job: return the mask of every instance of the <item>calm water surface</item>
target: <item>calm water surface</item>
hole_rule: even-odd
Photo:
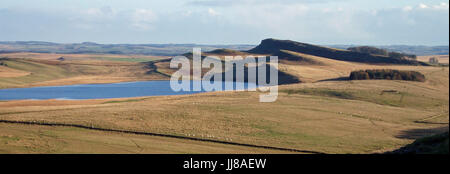
[[[94,99],[117,98],[137,97],[146,96],[176,95],[193,94],[207,91],[182,91],[176,92],[171,89],[170,85],[170,81],[151,81],[129,82],[120,83],[100,84],[69,85],[65,86],[34,87],[30,88],[22,88],[0,89],[0,100],[14,100],[33,99],[37,100],[50,99]],[[245,87],[243,88],[247,89],[249,85],[247,83],[243,83]],[[242,82],[234,82],[234,85],[238,84],[242,84]],[[192,85],[192,80],[190,84]]]

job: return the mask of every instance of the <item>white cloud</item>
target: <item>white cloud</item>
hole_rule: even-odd
[[[429,5],[421,3],[417,6],[417,9],[428,10],[449,10],[449,4],[444,2],[434,5]]]
[[[417,6],[422,9],[428,8],[429,7],[425,4],[422,3]]]
[[[93,30],[99,27],[100,26],[110,26],[110,22],[111,23],[115,20],[117,20],[117,12],[109,6],[104,6],[106,7],[98,8],[90,8],[81,10],[77,10],[69,11],[70,15],[69,14],[68,20],[72,26],[79,29],[86,30]]]
[[[208,8],[208,13],[212,16],[216,16],[220,15],[218,12],[211,8]]]
[[[327,13],[331,11],[331,9],[329,8],[323,8],[322,11],[323,13]]]
[[[116,11],[110,7],[108,6],[104,6],[106,7],[98,8],[90,8],[84,11],[82,11],[82,14],[84,14],[86,18],[96,18],[94,19],[103,18],[112,18],[116,15]]]
[[[182,16],[188,17],[192,15],[192,11],[189,10],[184,12],[183,11]]]
[[[97,8],[91,8],[85,11],[87,12],[84,12],[88,15],[97,16],[101,15],[101,10]]]
[[[438,5],[434,5],[433,8],[436,9],[449,10],[449,4],[447,3],[443,2]]]
[[[136,9],[131,16],[131,18],[132,26],[140,30],[146,30],[154,28],[152,24],[158,19],[156,14],[152,11],[148,9]]]
[[[49,38],[63,42],[90,40],[101,42],[139,42],[143,43],[158,42],[165,43],[169,42],[180,43],[192,42],[203,43],[256,43],[260,39],[270,37],[296,40],[306,42],[329,44],[333,43],[398,44],[448,44],[448,2],[440,3],[431,3],[431,1],[421,1],[424,3],[406,4],[397,8],[390,8],[395,5],[371,7],[360,7],[354,4],[344,3],[331,3],[327,4],[313,3],[307,3],[313,0],[285,0],[281,1],[261,0],[265,3],[253,3],[257,0],[239,0],[231,2],[236,5],[229,6],[225,3],[221,6],[183,6],[186,8],[178,8],[164,9],[153,5],[151,10],[140,6],[121,7],[116,5],[111,8],[86,8],[85,6],[77,8],[61,8],[56,11],[42,9],[15,11],[0,8],[0,21],[4,24],[0,29],[0,38],[7,40],[45,40]],[[40,26],[48,27],[47,29],[34,30]],[[75,33],[67,37],[68,32]],[[25,21],[20,23],[16,21]]]
[[[402,10],[405,12],[408,12],[413,10],[413,7],[409,6],[405,6]]]

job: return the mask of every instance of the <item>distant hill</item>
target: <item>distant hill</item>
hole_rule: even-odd
[[[225,56],[240,56],[244,57],[250,54],[246,52],[229,49],[225,49],[221,48],[222,49],[217,49],[210,51],[202,51],[201,55],[202,59],[207,57],[208,56],[216,57],[222,60],[226,59],[225,58]],[[184,56],[190,59],[192,59],[193,55],[192,51],[190,52],[188,52],[181,55]]]
[[[36,41],[0,41],[0,53],[23,52],[48,53],[60,53],[75,54],[79,53],[100,54],[139,54],[146,55],[169,56],[173,56],[192,51],[192,48],[199,47],[205,52],[218,49],[237,50],[241,51],[244,50],[248,50],[255,47],[255,45],[244,44],[224,45],[191,44],[102,44],[93,42],[73,43],[59,43]],[[398,45],[382,46],[376,46],[375,47],[387,50],[391,52],[393,51],[408,54],[414,54],[419,56],[426,55],[449,55],[449,46],[418,46]],[[326,47],[322,46],[318,47],[327,48],[337,48],[337,50],[344,50],[350,47],[354,47],[359,45],[331,45]],[[303,44],[304,45],[312,45],[310,44]],[[277,51],[276,49],[272,51]]]
[[[375,55],[388,56],[389,56],[389,52],[387,50],[374,47],[368,46],[359,46],[357,47],[351,47],[347,48],[347,50],[352,51],[371,54]]]
[[[191,51],[193,47],[198,47],[202,48],[202,51],[209,51],[221,48],[233,50],[247,50],[254,47],[254,45],[213,45],[191,44],[100,44],[92,42],[74,43],[65,44],[48,42],[32,41],[8,41],[6,42],[0,42],[0,53],[24,52],[45,53],[72,54],[137,54],[144,55],[167,56],[176,56]]]
[[[213,50],[206,53],[217,55],[240,55],[245,53],[239,51],[228,49],[215,49],[217,50]]]
[[[426,64],[417,61],[405,59],[397,59],[386,56],[367,54],[369,53],[364,53],[347,50],[344,50],[320,46],[287,40],[265,39],[259,45],[254,48],[247,51],[247,52],[257,54],[277,54],[281,50],[287,50],[300,53],[332,59],[338,60],[355,62],[372,63],[400,64],[417,65],[424,65]]]
[[[373,45],[371,46],[391,51],[398,52],[408,54],[413,54],[418,56],[433,55],[449,55],[449,46],[426,46],[416,45],[418,46],[412,45]],[[362,45],[328,45],[329,47],[341,49],[347,49],[351,47],[357,47]]]
[[[385,56],[398,59],[404,58],[415,59],[417,58],[417,56],[413,54],[409,54],[391,51],[390,53],[388,50],[370,46],[359,46],[357,47],[353,47],[347,48],[347,50],[357,52],[370,54],[374,55],[378,55]]]

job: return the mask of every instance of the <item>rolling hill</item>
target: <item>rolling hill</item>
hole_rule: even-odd
[[[448,102],[449,70],[447,66],[415,66],[398,64],[345,61],[323,56],[309,54],[302,50],[281,47],[273,52],[258,55],[277,55],[281,58],[278,67],[280,79],[279,94],[277,101],[272,103],[258,103],[261,92],[224,91],[190,95],[142,97],[136,98],[81,100],[38,100],[0,101],[0,120],[4,120],[0,127],[0,153],[200,153],[282,153],[268,149],[245,147],[209,142],[109,132],[72,127],[57,127],[15,124],[10,122],[24,122],[79,125],[86,127],[153,133],[255,145],[285,148],[327,153],[380,153],[389,152],[411,143],[418,138],[448,131]],[[169,69],[170,58],[136,55],[51,54],[39,53],[10,53],[1,55],[3,64],[0,68],[0,87],[21,87],[95,83],[105,83],[146,80],[165,80],[175,69]],[[392,80],[338,80],[343,77],[347,78],[352,71],[368,69],[389,69],[420,72],[427,78],[424,82]],[[228,55],[249,55],[254,53],[221,49],[204,53],[221,57]],[[305,47],[314,48],[321,46],[311,45]],[[316,49],[334,50],[324,47]],[[65,61],[57,60],[63,56]]]
[[[261,44],[252,49],[248,50],[247,52],[255,54],[267,54],[274,55],[279,54],[280,50],[286,50],[300,53],[332,59],[346,61],[367,63],[386,64],[395,64],[418,65],[427,65],[424,63],[413,60],[407,59],[395,59],[390,57],[357,52],[326,47],[320,46],[304,43],[288,40],[279,40],[270,38],[268,39],[262,40]],[[281,57],[281,59],[292,59],[292,56],[284,56],[286,57]]]

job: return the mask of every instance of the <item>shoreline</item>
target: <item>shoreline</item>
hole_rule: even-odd
[[[122,97],[100,98],[89,98],[79,99],[67,97],[63,97],[43,99],[32,98],[26,99],[8,99],[4,100],[0,99],[0,102],[17,101],[45,101],[49,100],[62,101],[73,101],[96,100],[108,100],[112,99],[112,100],[116,99],[122,100],[122,99],[126,100],[133,99],[138,99],[151,97],[170,96],[179,96],[192,95],[204,93],[223,92],[255,92],[248,89],[248,84],[243,86],[246,88],[242,90],[232,89],[234,90],[229,90],[223,89],[219,91],[202,91],[188,91],[193,93],[172,94],[162,95],[150,95],[136,96]],[[47,88],[72,87],[92,85],[107,85],[112,84],[110,85],[120,84],[139,83],[152,82],[156,82],[156,81],[160,82],[164,81],[167,82],[171,80],[148,80],[146,81],[132,81],[113,83],[100,83],[78,84],[65,85],[55,86],[38,86],[34,87],[14,88],[8,88],[0,89],[0,93],[3,90],[28,89],[35,88]],[[181,92],[183,91],[178,91]]]

